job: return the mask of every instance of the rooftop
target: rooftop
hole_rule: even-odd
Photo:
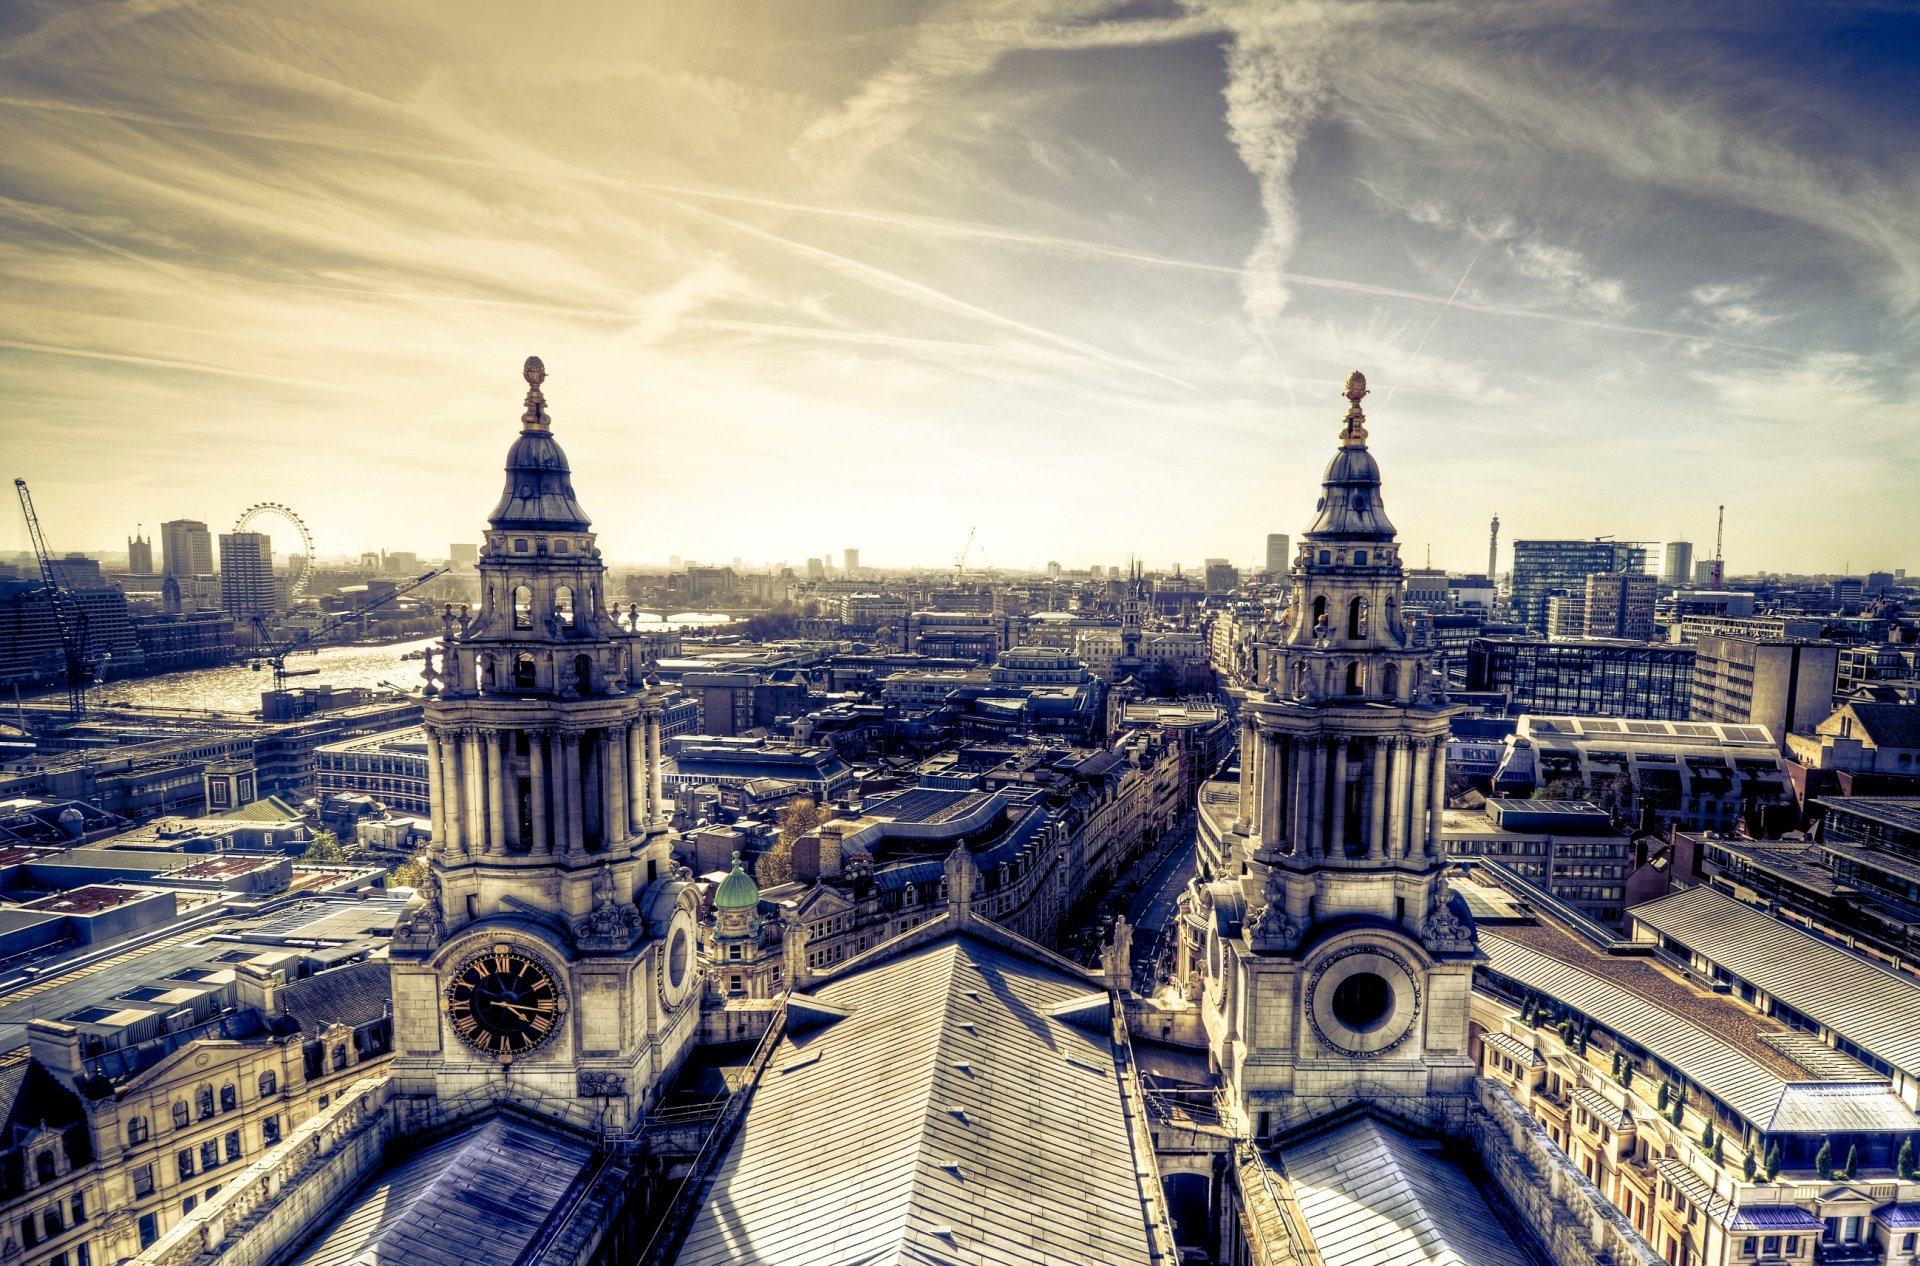
[[[1013,1266],[1049,1261],[1133,1266],[1151,1255],[1129,1112],[1118,1082],[1108,999],[1087,980],[964,933],[838,977],[813,995],[825,1026],[787,1035],[779,1045],[677,1261],[686,1266],[814,1260],[830,1245],[832,1260],[868,1264],[946,1261]],[[1083,1028],[1060,1014],[1082,1005],[1102,1022]]]
[[[1712,888],[1701,885],[1631,909],[1629,919],[1655,935],[1671,937],[1707,959],[1908,1073],[1920,1074],[1920,984],[1751,907]]]

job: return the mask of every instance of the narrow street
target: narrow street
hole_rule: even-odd
[[[1177,826],[1165,857],[1142,879],[1139,891],[1130,902],[1125,916],[1134,928],[1133,961],[1136,988],[1150,992],[1172,965],[1174,926],[1178,897],[1195,874],[1197,817],[1190,812]]]

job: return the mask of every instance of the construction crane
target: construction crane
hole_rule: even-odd
[[[1718,520],[1716,530],[1715,548],[1710,573],[1714,590],[1718,591],[1724,589],[1724,563],[1722,550],[1724,529],[1724,517],[1725,505],[1718,506]]]
[[[956,584],[960,583],[964,575],[965,562],[971,550],[977,527],[970,527],[969,533],[965,545],[956,560]]]
[[[69,613],[54,568],[52,560],[25,478],[16,478],[14,482],[57,630],[63,657],[61,676],[67,692],[69,714],[77,719],[86,715],[87,694],[97,667],[88,660],[88,617],[77,605]]]
[[[344,626],[360,616],[409,593],[448,573],[452,567],[443,567],[432,570],[346,611],[334,615],[311,630],[303,629],[266,653],[252,657],[251,666],[255,672],[270,667],[273,673],[275,691],[282,690],[289,678],[318,675],[320,668],[290,670],[285,667],[286,657],[291,654],[317,651],[316,640]],[[255,616],[254,623],[264,640],[265,621]]]

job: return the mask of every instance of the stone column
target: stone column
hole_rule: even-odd
[[[1413,771],[1413,791],[1410,804],[1411,817],[1406,856],[1410,858],[1425,850],[1428,830],[1427,816],[1430,800],[1429,788],[1432,762],[1432,744],[1428,739],[1415,740]]]
[[[1244,789],[1240,817],[1246,824],[1246,832],[1259,838],[1264,846],[1269,834],[1269,828],[1265,816],[1264,792],[1268,754],[1267,735],[1251,723],[1247,733],[1248,745],[1242,749],[1242,781]]]
[[[1386,854],[1390,859],[1405,856],[1407,820],[1407,807],[1409,764],[1406,738],[1396,736],[1387,740],[1391,757],[1391,776],[1389,792],[1389,812]]]
[[[477,730],[462,730],[461,741],[462,749],[461,753],[468,817],[467,832],[467,852],[477,856],[484,853],[487,836],[487,824],[484,773]]]
[[[446,848],[457,853],[465,851],[465,813],[464,790],[459,763],[459,738],[457,732],[442,732],[436,745],[435,760],[440,770],[442,806],[440,816],[446,835]]]
[[[547,781],[548,749],[548,734],[544,731],[535,731],[529,735],[532,833],[531,849],[536,854],[545,854],[553,851],[550,835],[549,804]]]
[[[1326,738],[1317,736],[1309,741],[1310,770],[1307,778],[1308,794],[1303,807],[1307,818],[1307,855],[1324,855],[1326,830],[1326,796],[1329,763]]]
[[[1444,746],[1447,740],[1443,735],[1433,740],[1432,745],[1430,792],[1431,798],[1429,828],[1425,843],[1425,855],[1431,857],[1441,856],[1445,853],[1440,840],[1443,828],[1446,793],[1444,771],[1445,767]]]
[[[489,732],[482,735],[479,740],[483,751],[483,775],[487,783],[488,827],[486,851],[491,855],[500,856],[505,854],[505,827],[504,764],[502,748],[502,736],[496,732]]]
[[[1385,858],[1387,815],[1387,795],[1390,771],[1391,739],[1377,738],[1372,742],[1373,758],[1371,773],[1370,802],[1368,822],[1367,855],[1375,860]]]
[[[665,823],[662,768],[664,758],[661,743],[661,717],[655,710],[647,715],[648,779],[648,794],[650,821],[650,829],[664,829]]]
[[[1333,746],[1330,784],[1330,823],[1326,849],[1328,857],[1336,857],[1345,855],[1345,834],[1347,807],[1347,780],[1349,760],[1349,746],[1346,740],[1336,739]]]
[[[556,790],[559,811],[564,821],[564,854],[574,856],[582,852],[584,845],[584,824],[582,810],[583,789],[581,773],[580,736],[564,732],[560,735],[561,747],[559,784]]]
[[[441,743],[436,733],[428,728],[428,768],[431,834],[433,846],[443,850],[447,844],[445,820],[444,785],[441,768]]]
[[[1291,756],[1289,806],[1290,819],[1289,852],[1305,855],[1310,851],[1311,797],[1310,778],[1312,762],[1311,739],[1294,738],[1289,741]]]
[[[605,841],[608,848],[626,841],[630,834],[627,824],[627,781],[625,727],[603,730],[601,741],[604,797],[603,816]]]
[[[1276,851],[1291,851],[1292,809],[1289,784],[1293,761],[1292,738],[1284,733],[1270,735],[1265,757],[1273,766],[1265,780],[1262,794],[1264,809],[1271,819],[1266,831],[1269,847]]]
[[[645,829],[645,789],[646,765],[644,751],[644,722],[636,722],[626,728],[626,748],[628,800],[628,832],[630,836]]]
[[[1258,732],[1250,715],[1242,715],[1240,727],[1240,798],[1235,827],[1237,833],[1246,834],[1254,831],[1253,809],[1259,783],[1256,776],[1259,752]]]

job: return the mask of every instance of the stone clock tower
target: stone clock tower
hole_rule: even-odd
[[[1400,609],[1404,585],[1396,535],[1382,504],[1379,468],[1366,446],[1363,376],[1355,372],[1345,386],[1349,404],[1315,517],[1303,535],[1292,571],[1291,605],[1257,663],[1259,676],[1235,682],[1241,697],[1241,806],[1228,876],[1193,888],[1186,898],[1193,948],[1204,954],[1201,1001],[1213,1058],[1249,1131],[1271,1135],[1360,1101],[1442,1130],[1461,1121],[1475,1068],[1467,1053],[1467,1000],[1477,951],[1470,918],[1448,892],[1440,840],[1449,709],[1430,697],[1425,655],[1411,647]]]
[[[504,492],[493,511],[479,562],[480,610],[448,610],[438,666],[429,658],[425,715],[433,812],[429,883],[396,927],[391,949],[399,1100],[427,1121],[486,1101],[514,1102],[576,1125],[615,1130],[630,1126],[684,1055],[697,1027],[695,898],[671,861],[661,798],[661,697],[638,678],[629,639],[605,612],[603,562],[546,414],[541,361],[529,358],[522,430],[507,454]]]

